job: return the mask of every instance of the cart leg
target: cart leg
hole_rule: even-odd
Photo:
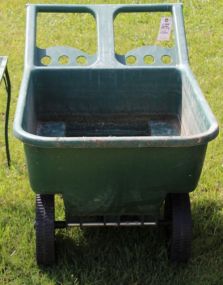
[[[7,99],[6,110],[5,117],[6,115],[5,122],[5,144],[6,152],[8,167],[10,167],[11,160],[10,155],[9,141],[8,136],[8,132],[9,114],[10,109],[11,93],[11,83],[8,70],[6,66],[6,68],[5,73],[3,78],[4,80],[5,85],[7,93]]]
[[[178,194],[168,194],[165,201],[164,218],[170,223],[167,227],[167,235],[169,240],[168,245],[168,253],[170,261],[176,263],[185,263],[189,260],[191,253],[192,231],[192,222],[189,193],[180,193]]]
[[[55,217],[54,208],[54,195],[41,195],[37,194],[36,197],[36,259],[38,265],[46,266],[53,265],[55,261],[55,250],[54,229],[54,221]]]

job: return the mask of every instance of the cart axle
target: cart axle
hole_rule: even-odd
[[[79,227],[77,226],[84,227],[104,227],[104,226],[108,227],[127,226],[156,226],[161,223],[162,225],[163,223],[162,221],[156,222],[137,222],[139,221],[131,222],[119,222],[121,223],[115,222],[89,222],[77,223],[79,222],[71,223],[67,223],[64,221],[55,221],[55,228],[62,229],[62,228],[73,227]]]

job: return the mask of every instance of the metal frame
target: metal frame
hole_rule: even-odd
[[[64,220],[54,221],[55,230],[56,229],[61,229],[71,227],[116,227],[129,226],[133,227],[146,226],[164,226],[170,223],[164,219],[155,219],[151,217],[153,219],[146,219],[144,215],[137,215],[136,214],[135,219],[130,216],[128,216],[128,219],[122,220],[124,216],[116,216],[116,219],[112,221],[106,221],[106,220],[108,216],[95,216],[93,221],[83,221],[84,218],[86,219],[86,217],[81,217],[80,217],[76,219],[80,221],[68,221]],[[103,221],[98,222],[97,219],[101,219]]]
[[[70,223],[66,223],[66,221],[55,221],[55,228],[61,229],[59,228],[74,227],[110,227],[129,226],[157,226],[158,224],[162,224],[162,221],[158,222],[130,222],[132,221],[126,222],[119,222],[121,223],[113,222],[104,222],[106,223],[100,222],[96,222]]]
[[[11,92],[11,85],[10,78],[7,66],[7,57],[3,56],[0,56],[0,84],[3,79],[4,82],[7,94],[7,99],[5,117],[5,143],[7,162],[9,168],[10,166],[11,161],[10,154],[9,143],[8,134],[8,130],[9,114],[10,110]]]

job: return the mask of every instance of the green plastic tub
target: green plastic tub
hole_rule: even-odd
[[[181,4],[154,5],[28,5],[25,64],[25,68],[14,125],[15,136],[23,142],[26,156],[31,186],[34,192],[41,196],[48,195],[61,194],[64,200],[66,216],[66,224],[107,225],[130,224],[141,216],[140,225],[157,224],[160,218],[160,207],[169,193],[187,194],[196,188],[201,172],[208,142],[216,137],[218,132],[218,125],[189,67]],[[35,45],[36,15],[41,12],[49,13],[54,12],[71,12],[90,13],[96,18],[98,42],[97,53],[92,56],[74,48],[66,47],[50,47],[46,49],[40,49]],[[113,21],[117,14],[128,12],[167,12],[171,12],[173,18],[175,45],[171,49],[153,46],[146,46],[130,51],[124,56],[115,54],[114,47]],[[153,55],[155,62],[149,66],[142,61],[145,55]],[[70,62],[66,65],[59,65],[58,58],[63,55],[69,56]],[[77,64],[75,59],[80,56],[85,57],[88,63],[83,66]],[[43,56],[51,56],[51,64],[45,66],[40,62]],[[126,63],[127,56],[134,56],[138,60],[131,66]],[[165,55],[171,56],[170,64],[162,64],[161,58]]]

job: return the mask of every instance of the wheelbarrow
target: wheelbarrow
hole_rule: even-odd
[[[186,262],[190,257],[192,233],[192,223],[189,194],[196,188],[201,172],[208,142],[218,135],[218,125],[197,83],[189,66],[181,4],[163,4],[159,5],[27,5],[25,69],[14,124],[14,135],[24,143],[30,182],[33,190],[36,194],[36,256],[38,265],[52,265],[55,261],[55,247],[54,236],[56,228],[75,226],[165,226],[169,237],[168,256],[172,262]],[[123,56],[115,54],[114,47],[113,21],[118,14],[128,12],[171,12],[173,18],[175,45],[171,49],[155,46],[146,46],[135,49]],[[74,48],[58,46],[41,49],[36,46],[36,17],[38,13],[90,13],[95,17],[97,27],[98,49],[94,56]],[[55,221],[54,206],[54,194],[61,194],[65,208],[65,221]],[[142,59],[147,55],[153,56],[154,64],[146,65]],[[65,65],[61,65],[58,60],[63,54],[71,60]],[[137,59],[134,65],[127,65],[127,56],[133,56]],[[171,56],[171,62],[165,65],[160,59],[165,55]],[[76,59],[80,56],[86,58],[86,65],[79,65]],[[41,60],[46,56],[52,59],[50,65],[44,65]],[[160,211],[164,203],[164,214]]]
[[[7,65],[8,58],[5,56],[0,56],[0,85],[2,80],[4,81],[5,86],[7,94],[7,101],[5,115],[5,143],[6,155],[7,159],[8,167],[10,167],[10,152],[9,148],[8,131],[8,124],[10,107],[11,93],[11,85],[10,78],[8,70]]]

